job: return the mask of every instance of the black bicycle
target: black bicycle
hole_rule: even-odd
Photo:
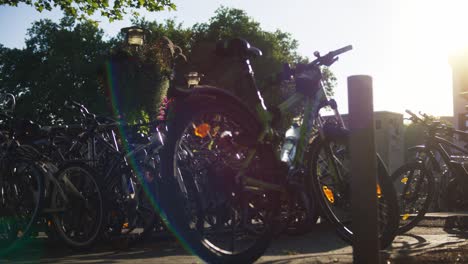
[[[15,105],[15,98],[11,95],[6,95],[9,102],[8,111],[1,111],[0,114],[1,127],[0,132],[0,255],[6,254],[11,250],[16,248],[29,237],[34,230],[43,203],[44,195],[44,172],[36,161],[38,154],[33,148],[19,145],[16,139],[14,131],[7,121],[11,119],[11,114]]]
[[[79,111],[86,128],[76,139],[64,155],[69,158],[86,163],[97,171],[97,176],[104,198],[104,236],[111,239],[123,235],[131,235],[140,238],[147,238],[155,227],[160,224],[159,217],[155,209],[153,198],[155,190],[155,179],[159,174],[159,151],[162,146],[163,133],[159,130],[160,121],[134,124],[132,125],[106,117],[94,115],[84,106],[77,102],[67,102],[67,107]],[[140,131],[144,126],[151,134],[144,136]]]
[[[39,191],[42,202],[38,214],[40,223],[45,225],[47,234],[58,238],[70,247],[81,249],[90,247],[99,236],[101,230],[103,215],[102,198],[99,186],[95,179],[96,173],[88,166],[81,162],[67,160],[61,152],[73,143],[62,139],[70,130],[82,129],[81,125],[59,126],[48,126],[42,127],[29,120],[18,118],[13,115],[4,115],[3,119],[11,137],[15,140],[21,149],[30,153],[30,158],[38,167],[42,173],[43,188]]]
[[[393,182],[397,193],[400,210],[400,222],[399,233],[406,232],[415,226],[422,220],[432,204],[437,200],[442,199],[449,208],[468,208],[468,197],[466,196],[468,184],[468,174],[463,166],[463,156],[468,156],[468,150],[455,144],[447,139],[453,139],[454,135],[458,135],[460,139],[466,141],[468,138],[468,133],[454,129],[430,118],[426,115],[419,116],[408,110],[405,111],[410,115],[411,122],[419,124],[424,127],[426,135],[424,144],[412,147],[409,150],[415,154],[415,158],[412,162],[405,164],[394,172],[392,176]],[[434,175],[439,175],[436,181]]]

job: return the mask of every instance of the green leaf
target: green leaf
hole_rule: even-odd
[[[52,5],[55,7],[59,7],[65,14],[71,16],[80,21],[85,20],[93,15],[96,11],[105,16],[111,21],[116,20],[121,20],[126,12],[125,8],[132,7],[139,8],[143,8],[149,11],[158,11],[162,10],[166,7],[169,9],[175,9],[174,3],[170,0],[115,0],[112,8],[109,9],[109,0],[34,0],[36,1],[28,0],[0,0],[0,5],[7,5],[16,7],[20,2],[34,7],[38,12],[42,12],[44,9],[48,10],[52,10]]]

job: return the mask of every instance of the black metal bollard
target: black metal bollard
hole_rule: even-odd
[[[349,128],[351,132],[350,140],[351,170],[351,194],[352,216],[352,229],[354,234],[353,249],[353,257],[354,263],[379,263],[379,248],[377,212],[376,179],[377,168],[374,135],[373,101],[372,84],[372,77],[364,75],[349,76],[348,79]]]

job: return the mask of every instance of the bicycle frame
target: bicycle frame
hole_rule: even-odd
[[[51,167],[43,163],[42,168],[45,172],[44,174],[45,178],[46,186],[52,185],[54,189],[57,188],[57,191],[63,201],[63,204],[67,205],[69,202],[68,196],[65,193],[64,189],[57,179],[54,176],[53,170],[57,168],[46,168]],[[46,202],[46,206],[42,209],[42,213],[44,214],[64,212],[67,210],[65,206],[59,208],[55,207],[51,207],[53,203],[50,201],[51,197],[47,197],[50,198]],[[70,181],[66,178],[64,178],[65,182],[64,183],[73,194],[80,197],[84,199],[82,195]]]
[[[313,133],[314,123],[318,129],[318,133],[320,137],[324,138],[324,133],[322,128],[323,122],[319,112],[323,102],[328,100],[322,85],[320,82],[320,88],[313,97],[307,97],[300,93],[296,92],[278,106],[280,114],[284,113],[290,109],[301,104],[304,104],[304,110],[302,123],[299,128],[300,134],[296,146],[296,152],[290,169],[297,168],[304,164],[304,156],[310,139]],[[286,187],[252,178],[244,175],[245,172],[256,153],[256,148],[249,151],[246,160],[236,177],[237,180],[243,179],[248,188],[257,188],[277,191],[286,192]],[[263,120],[262,122],[269,125],[265,126],[256,143],[263,144],[266,138],[273,132],[269,122]],[[342,119],[337,109],[333,109],[335,117],[343,128],[345,127]],[[256,111],[263,111],[259,115],[261,118],[269,115],[265,107],[258,107]],[[332,166],[335,173],[336,171],[335,166]]]
[[[129,167],[128,161],[136,154],[142,151],[145,151],[151,147],[154,151],[159,151],[163,145],[161,132],[158,130],[159,141],[150,142],[146,144],[137,145],[132,151],[123,151],[119,148],[119,144],[117,141],[116,134],[112,128],[110,131],[107,131],[110,142],[103,137],[105,136],[90,130],[86,136],[87,140],[88,156],[88,161],[95,165],[98,161],[100,153],[97,153],[97,145],[104,149],[101,151],[110,151],[112,156],[104,176],[104,185],[107,190],[116,186],[120,183],[122,190],[126,190],[126,195],[131,195],[130,190],[134,192],[135,184],[130,176],[121,175],[120,178],[112,174],[112,173],[116,167],[124,161]],[[127,185],[130,184],[130,187]]]
[[[455,172],[457,170],[452,163],[453,161],[453,156],[449,154],[447,148],[456,150],[460,152],[464,155],[468,155],[468,151],[465,149],[439,136],[435,135],[430,135],[423,148],[424,152],[428,155],[429,161],[438,171],[442,171],[435,156],[435,153],[438,153],[450,171]],[[468,177],[468,175],[463,175],[464,177]],[[457,175],[460,176],[462,175]]]

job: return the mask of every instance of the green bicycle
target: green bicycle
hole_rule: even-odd
[[[158,201],[165,221],[186,247],[208,263],[251,263],[263,254],[283,221],[281,205],[290,201],[302,208],[302,214],[294,214],[294,219],[288,220],[312,226],[317,220],[316,202],[321,205],[322,213],[336,228],[338,234],[349,242],[353,242],[353,234],[350,224],[350,204],[348,134],[340,115],[335,101],[328,99],[322,87],[320,66],[330,66],[337,60],[339,55],[352,49],[350,45],[321,56],[317,53],[313,62],[299,66],[295,69],[285,68],[283,75],[288,79],[294,78],[296,92],[284,102],[268,111],[256,86],[249,59],[261,56],[261,51],[240,38],[218,43],[217,54],[238,59],[248,80],[248,87],[254,94],[256,109],[253,113],[243,101],[227,92],[214,87],[198,86],[187,92],[171,87],[170,92],[176,98],[170,109],[172,117],[168,121],[168,135],[161,158],[161,176],[158,183]],[[398,210],[396,196],[391,181],[379,163],[377,192],[380,211],[380,236],[382,248],[388,246],[394,238],[398,224]],[[293,144],[280,136],[275,128],[282,114],[296,106],[302,106],[302,124],[297,127],[298,135]],[[326,119],[320,116],[319,110],[329,106],[335,113],[334,117]],[[288,158],[279,158],[287,147]]]

